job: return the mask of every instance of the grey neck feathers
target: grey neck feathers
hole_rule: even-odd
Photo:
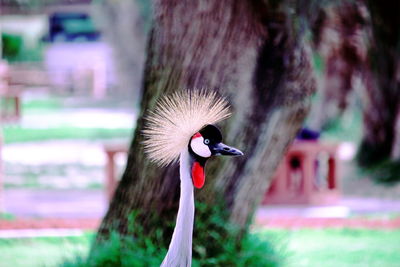
[[[176,221],[176,225],[172,237],[167,254],[162,262],[161,267],[191,267],[192,257],[192,241],[194,217],[194,200],[193,185],[191,175],[191,161],[189,153],[187,149],[186,149],[180,153],[180,178],[181,182],[180,189],[180,195],[179,208]]]

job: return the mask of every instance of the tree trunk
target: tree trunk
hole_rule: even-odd
[[[363,109],[364,117],[364,136],[360,147],[358,159],[361,164],[365,166],[369,166],[390,158],[396,142],[395,133],[396,117],[398,113],[400,105],[400,55],[399,51],[400,41],[400,37],[398,33],[400,26],[400,18],[397,13],[400,9],[400,3],[393,4],[380,1],[369,0],[368,5],[371,15],[371,20],[373,35],[373,41],[369,52],[372,70],[372,76],[364,98],[364,105]]]
[[[205,188],[196,192],[195,199],[211,207],[223,202],[227,219],[245,229],[269,184],[276,167],[302,123],[309,109],[309,99],[314,89],[314,82],[307,49],[296,27],[295,13],[285,11],[296,10],[292,0],[279,5],[273,5],[266,1],[182,1],[167,0],[155,2],[154,22],[148,43],[141,110],[134,138],[130,148],[127,166],[108,211],[99,230],[99,240],[106,237],[112,229],[122,234],[129,234],[128,216],[132,211],[140,211],[137,219],[150,237],[158,229],[164,233],[166,247],[170,239],[178,206],[179,192],[178,167],[158,168],[147,160],[143,152],[141,131],[143,126],[143,114],[154,106],[160,95],[182,89],[205,88],[218,91],[230,100],[233,110],[233,117],[221,125],[226,142],[244,151],[245,156],[233,159],[212,159],[207,168],[207,178]],[[209,216],[206,211],[196,210],[196,217]],[[213,244],[201,244],[209,247]]]
[[[342,115],[347,108],[350,102],[350,98],[354,96],[354,76],[363,77],[368,74],[367,61],[367,45],[366,41],[367,29],[366,25],[367,13],[365,5],[359,2],[339,2],[339,3],[326,7],[320,9],[318,18],[313,23],[313,44],[325,62],[324,66],[323,73],[318,91],[320,98],[310,115],[310,127],[317,130],[321,130],[327,127],[336,119]]]

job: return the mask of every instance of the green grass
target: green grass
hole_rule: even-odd
[[[23,113],[35,111],[50,111],[59,110],[63,107],[62,102],[64,101],[60,98],[56,98],[55,97],[51,98],[45,98],[26,101],[22,101],[22,111]]]
[[[114,138],[123,138],[130,139],[132,135],[132,127],[120,128],[81,128],[67,125],[58,127],[48,128],[27,128],[16,125],[7,125],[3,127],[3,137],[5,143],[11,143],[24,142],[39,141],[59,139],[59,140],[68,139],[100,140]],[[65,105],[62,98],[52,97],[44,97],[38,99],[22,101],[22,114],[47,114],[56,113],[64,109]]]
[[[283,240],[287,243],[288,257],[288,266],[305,267],[352,267],[356,266],[363,267],[396,267],[400,266],[400,230],[395,231],[373,230],[332,229],[314,230],[307,229],[294,231],[280,230],[269,230],[262,233],[277,239]]]
[[[381,230],[366,230],[332,229],[317,230],[305,229],[296,231],[282,230],[265,230],[258,232],[261,236],[269,238],[273,243],[282,244],[285,248],[279,251],[285,254],[286,266],[307,267],[375,267],[400,267],[400,230],[385,231]],[[90,233],[79,237],[19,239],[0,239],[0,267],[45,266],[56,266],[67,258],[73,258],[79,255],[84,256],[88,250],[94,234]]]
[[[79,163],[53,164],[43,164],[39,166],[34,166],[30,165],[5,163],[4,166],[5,173],[7,174],[7,179],[3,182],[4,188],[44,189],[65,189],[66,187],[69,189],[89,189],[96,190],[104,188],[103,175],[104,177],[104,168],[101,166],[91,165],[87,165]],[[118,176],[123,172],[122,166],[118,166],[116,172]],[[69,179],[76,174],[79,174],[80,179]]]
[[[132,133],[132,129],[128,128],[118,128],[114,129],[100,128],[82,128],[74,127],[54,128],[38,129],[15,127],[4,127],[3,132],[4,142],[7,143],[28,142],[35,141],[39,141],[57,139],[78,139],[97,140],[113,138],[127,138],[131,137]]]
[[[32,238],[20,239],[0,239],[0,267],[31,267],[56,266],[65,259],[70,257],[73,255],[85,255],[88,251],[93,235],[92,233],[81,236],[73,237]]]
[[[15,215],[8,213],[3,212],[1,213],[0,214],[0,220],[8,221],[12,221],[16,219]]]

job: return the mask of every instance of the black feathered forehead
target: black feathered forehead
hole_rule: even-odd
[[[216,126],[209,124],[204,127],[199,131],[201,135],[202,135],[204,139],[208,139],[212,142],[216,143],[220,143],[222,140],[222,136],[221,132]]]

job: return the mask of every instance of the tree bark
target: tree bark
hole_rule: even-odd
[[[204,88],[217,91],[228,98],[232,105],[233,117],[221,125],[226,142],[244,151],[245,157],[230,159],[212,159],[207,168],[207,178],[205,188],[195,192],[197,200],[211,207],[223,203],[228,214],[227,219],[245,229],[270,182],[271,177],[285,150],[295,136],[309,109],[310,97],[314,90],[313,74],[309,59],[309,53],[295,21],[297,7],[292,0],[273,5],[268,1],[189,1],[161,0],[155,1],[154,22],[148,44],[144,79],[142,104],[133,141],[130,147],[127,166],[108,211],[99,230],[99,240],[106,237],[110,231],[115,230],[122,234],[129,234],[128,216],[133,211],[141,211],[137,218],[150,236],[159,228],[165,235],[165,247],[169,241],[178,207],[179,189],[178,166],[160,169],[147,160],[143,152],[141,131],[143,126],[143,114],[154,106],[160,95],[183,89]],[[196,210],[196,218],[208,215]]]
[[[369,10],[371,15],[371,22],[373,34],[373,41],[369,53],[372,71],[372,75],[363,100],[364,134],[360,148],[358,158],[360,163],[366,167],[391,158],[396,142],[396,119],[400,105],[400,54],[399,50],[400,44],[400,37],[398,33],[400,26],[400,18],[397,11],[400,10],[400,3],[396,1],[396,4],[371,0],[367,1]]]

